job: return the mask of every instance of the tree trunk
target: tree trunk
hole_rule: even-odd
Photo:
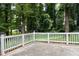
[[[7,7],[8,9],[8,4],[5,4],[5,19],[6,27],[5,25],[6,29],[6,35],[9,35],[9,31],[8,20],[8,12]]]
[[[67,6],[67,4],[65,4],[64,9],[64,26],[65,32],[69,32],[69,15],[68,17],[69,14]]]
[[[54,25],[50,28],[53,29],[51,28],[56,28],[56,12],[55,7],[55,3],[49,3],[51,4],[46,3],[45,6],[46,4],[46,14],[47,12],[50,16],[52,21],[53,21],[52,25]]]
[[[21,33],[25,33],[25,19],[23,11],[24,9],[23,10],[23,5],[21,5],[21,12],[22,10],[21,19]]]
[[[76,18],[77,22],[77,26],[79,26],[79,4],[76,4],[76,13],[77,17]]]
[[[12,29],[10,29],[10,35],[12,35]]]

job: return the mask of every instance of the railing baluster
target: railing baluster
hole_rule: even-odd
[[[66,43],[68,46],[68,33],[66,33]]]
[[[74,40],[74,38],[73,33],[72,35],[72,44]]]
[[[73,35],[73,44],[74,42],[74,33]]]
[[[16,37],[16,46],[18,44],[17,41],[18,37]]]
[[[10,38],[8,38],[8,48],[10,48]]]
[[[50,43],[49,38],[49,33],[47,34],[48,36],[48,43]]]
[[[6,50],[6,37],[4,41],[5,47],[4,47]]]
[[[54,33],[54,40],[56,40],[55,35]]]
[[[75,41],[75,33],[74,35],[74,43]]]
[[[33,33],[33,40],[35,41],[36,40],[35,37],[35,30]]]
[[[24,34],[22,34],[22,46],[24,46]]]
[[[10,40],[11,44],[10,47],[12,47],[12,36]]]
[[[70,40],[72,44],[73,40],[73,37],[71,33],[70,36],[71,40]]]
[[[66,40],[66,36],[67,35],[63,34],[64,36],[63,35],[64,41]]]
[[[1,35],[1,54],[4,55],[5,55],[4,48],[4,38],[5,40],[4,35]]]
[[[77,34],[75,34],[75,41],[76,43],[76,38]]]
[[[16,36],[15,38],[15,46],[16,44]]]
[[[6,48],[8,48],[8,37],[6,40]]]

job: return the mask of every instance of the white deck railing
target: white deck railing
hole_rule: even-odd
[[[1,43],[0,49],[1,47],[0,51],[1,49],[1,54],[4,55],[5,53],[4,52],[11,49],[15,48],[22,45],[23,47],[24,45],[24,44],[35,41],[47,41],[48,43],[53,42],[62,42],[67,44],[72,43],[79,43],[79,33],[46,33],[32,32],[34,33],[30,33],[18,35],[7,36],[1,35],[0,40],[0,45]]]

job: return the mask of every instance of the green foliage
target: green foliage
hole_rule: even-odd
[[[38,30],[41,32],[45,32],[50,31],[50,30],[52,26],[52,22],[49,15],[47,14],[43,14],[42,13],[41,18],[39,21],[39,26]]]
[[[22,4],[24,3],[18,4],[14,4],[14,7],[16,8],[12,9],[11,9],[13,4],[2,4],[1,2],[0,7],[0,32],[5,32],[5,33],[10,35],[14,32],[11,31],[14,30],[18,29],[17,30],[17,32],[22,33],[37,31],[38,32],[50,32],[48,31],[55,32],[63,32],[66,30],[64,29],[66,26],[64,26],[64,20],[65,16],[64,17],[64,12],[65,8],[67,10],[66,14],[67,14],[66,16],[69,18],[65,20],[67,21],[68,19],[68,23],[65,24],[65,25],[69,23],[69,25],[66,25],[69,26],[69,31],[71,32],[75,31],[79,31],[78,28],[79,30],[79,6],[78,8],[79,4],[75,4],[71,3],[70,4],[66,3],[67,4],[61,3],[43,3],[45,4],[39,3],[28,3],[24,4],[26,3]],[[16,34],[16,31],[13,33],[15,34]]]
[[[37,21],[38,21],[34,15],[35,14],[31,14],[28,18],[27,23],[27,30],[28,32],[32,32],[37,29],[38,25]]]

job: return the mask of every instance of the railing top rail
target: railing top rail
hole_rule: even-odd
[[[22,34],[25,35],[29,35],[34,33],[25,33],[27,34]]]
[[[79,34],[79,32],[61,32],[63,33],[57,32],[34,32],[37,34],[48,34],[46,33],[53,34]]]
[[[12,35],[10,36],[5,36],[5,38],[8,38],[15,37],[22,36],[20,35]]]
[[[17,37],[20,36],[25,35],[29,35],[33,33],[25,33],[27,34],[23,34],[15,35],[5,36],[5,38]]]
[[[48,34],[46,33],[53,34],[79,34],[79,32],[61,32],[63,33],[57,32],[35,32],[35,34]],[[15,35],[5,36],[5,38],[17,37],[20,36],[25,35],[29,35],[34,33],[25,33],[27,34],[23,34]]]

